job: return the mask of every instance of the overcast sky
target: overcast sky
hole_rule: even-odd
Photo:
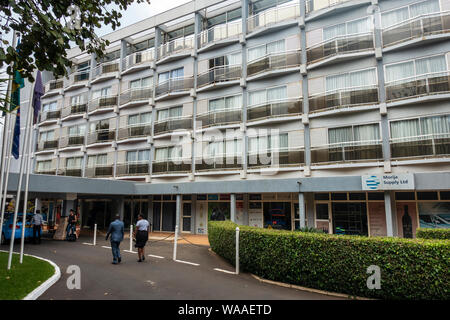
[[[126,11],[122,12],[123,17],[120,19],[121,25],[119,28],[122,28],[160,13],[183,4],[191,0],[151,0],[151,4],[149,5],[146,3],[133,3]],[[113,31],[110,27],[103,27],[97,32],[98,36],[102,36],[109,33]]]

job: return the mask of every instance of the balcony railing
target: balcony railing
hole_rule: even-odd
[[[196,122],[201,122],[201,127],[203,128],[218,125],[222,125],[234,123],[240,123],[242,118],[242,110],[239,108],[235,108],[233,109],[226,109],[210,111],[205,113],[198,114],[196,118]]]
[[[117,163],[116,172],[116,176],[132,176],[147,175],[150,173],[149,166],[150,162],[148,161],[141,161],[137,162]]]
[[[89,80],[89,76],[90,72],[89,70],[85,70],[81,71],[75,72],[69,75],[68,87],[69,86],[70,86],[80,82],[87,81]]]
[[[316,95],[309,97],[309,104],[310,112],[312,112],[330,109],[342,107],[360,105],[379,103],[378,92],[378,87],[375,85],[367,85],[369,86],[364,86],[338,90]]]
[[[125,71],[133,67],[141,65],[147,63],[149,63],[155,60],[155,51],[154,47],[144,51],[134,53],[124,58],[122,64],[123,62],[123,70]]]
[[[350,0],[307,0],[306,3],[306,11],[307,13],[336,5],[349,1]]]
[[[248,107],[247,113],[247,117],[248,121],[252,121],[257,120],[269,118],[280,117],[285,116],[298,115],[302,113],[302,98],[296,98],[294,99],[287,99],[269,102]]]
[[[214,156],[204,156],[200,159],[196,159],[196,170],[201,171],[226,170],[233,169],[242,169],[242,160],[241,156],[235,155],[216,155]]]
[[[301,63],[301,57],[300,50],[291,51],[278,53],[273,53],[265,55],[265,56],[249,62],[247,68],[247,75],[248,77],[262,73],[277,70],[299,67]]]
[[[220,66],[212,68],[205,72],[198,75],[198,88],[200,88],[209,85],[231,81],[238,80],[242,77],[242,70],[241,65],[231,65],[229,66]]]
[[[125,91],[120,94],[120,105],[122,106],[128,103],[132,102],[148,100],[153,97],[152,96],[152,87],[144,87],[140,88],[135,88],[129,89]]]
[[[61,116],[64,118],[71,115],[82,114],[84,114],[87,110],[87,103],[82,103],[80,104],[68,106],[62,109],[62,111]]]
[[[85,137],[84,135],[71,135],[69,136],[62,136],[61,139],[60,144],[60,148],[71,147],[75,146],[79,146],[84,145]]]
[[[368,160],[379,160],[383,159],[382,146],[381,140],[374,140],[372,141],[354,141],[339,143],[335,143],[311,148],[311,159],[312,163],[317,163],[350,162],[354,162]]]
[[[422,75],[386,83],[386,98],[388,101],[401,100],[406,98],[447,93],[450,93],[450,74],[449,70],[444,72],[439,72]]]
[[[304,163],[304,149],[301,147],[297,148],[281,148],[276,150],[272,149],[272,150],[261,151],[254,153],[249,151],[248,160],[248,168],[269,167],[283,167],[296,166],[300,165]]]
[[[158,59],[162,59],[168,57],[172,55],[181,53],[185,52],[189,52],[194,49],[194,35],[191,35],[186,37],[175,39],[169,42],[163,44],[158,47]]]
[[[40,122],[43,122],[49,120],[56,120],[60,118],[61,114],[61,110],[53,110],[51,111],[41,112]]]
[[[339,36],[335,38],[328,40],[307,48],[307,58],[308,64],[315,63],[330,57],[337,56],[343,54],[363,52],[365,51],[374,50],[374,40],[373,33],[367,33],[363,34]]]
[[[118,136],[118,140],[123,140],[131,138],[135,138],[142,137],[151,136],[151,124],[147,124],[141,123],[143,124],[132,125],[123,128],[119,128]]]
[[[202,31],[198,36],[198,48],[202,48],[211,43],[214,43],[225,39],[229,39],[238,38],[242,31],[242,23],[240,19],[239,20],[224,24],[218,25],[206,30]]]
[[[48,169],[36,169],[35,172],[36,174],[49,175],[56,175],[56,168],[50,168]]]
[[[117,58],[115,61],[103,63],[95,67],[93,74],[94,79],[97,78],[102,77],[100,76],[111,74],[119,71],[119,61]]]
[[[62,89],[64,86],[64,81],[61,79],[57,79],[59,80],[52,80],[46,83],[45,88],[45,93],[49,93],[48,92],[53,90]]]
[[[192,117],[190,114],[189,116],[185,116],[181,117],[156,121],[154,125],[154,133],[155,135],[173,131],[176,130],[183,129],[187,130],[192,129]]]
[[[89,178],[102,177],[112,177],[113,175],[113,169],[114,165],[112,164],[107,165],[105,164],[106,165],[87,166],[85,170],[85,177]]]
[[[113,130],[103,129],[105,130],[99,130],[88,134],[87,143],[88,144],[100,143],[105,142],[109,142],[115,140],[115,131]]]
[[[272,8],[264,11],[248,18],[247,23],[248,32],[251,32],[260,28],[267,27],[284,21],[298,18],[300,15],[300,4],[292,4],[294,5],[281,6]]]
[[[450,133],[442,133],[440,134],[432,134],[417,136],[391,139],[390,143],[391,147],[391,157],[394,158],[428,157],[435,157],[439,156],[450,155]]]
[[[58,174],[58,175],[65,176],[78,177],[82,177],[82,168],[80,167],[70,167],[68,168],[60,168]]]
[[[117,96],[104,96],[106,97],[101,97],[94,99],[89,102],[89,107],[87,111],[92,112],[96,110],[103,109],[112,108],[117,106]]]
[[[384,29],[382,33],[383,39],[383,46],[386,47],[410,40],[427,36],[446,33],[450,32],[450,12],[439,12],[441,13],[436,13],[419,16],[396,24]]]
[[[188,91],[193,88],[194,82],[194,80],[192,76],[191,77],[177,78],[170,79],[165,81],[161,83],[156,86],[156,97],[157,97],[174,92],[179,92]]]
[[[46,141],[39,141],[37,145],[37,151],[51,150],[54,149],[58,148],[58,140],[50,140]]]
[[[191,159],[189,158],[185,158],[185,159],[163,160],[162,161],[158,160],[153,161],[152,168],[152,172],[155,174],[164,174],[164,173],[168,174],[173,173],[183,173],[190,172],[191,170]]]

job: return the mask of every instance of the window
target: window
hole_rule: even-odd
[[[283,133],[278,135],[273,135],[253,137],[249,137],[249,153],[254,154],[274,150],[282,150],[288,148],[288,133]]]
[[[234,156],[240,154],[242,151],[241,144],[241,140],[235,139],[234,140],[218,141],[210,142],[207,147],[207,155],[212,158],[218,156],[226,155],[227,156]]]
[[[250,11],[252,15],[254,15],[266,10],[277,6],[288,2],[292,2],[295,3],[294,1],[288,0],[259,0],[250,4]]]
[[[127,154],[127,162],[140,162],[149,161],[150,157],[150,150],[138,150],[134,151],[128,151]]]
[[[99,90],[94,91],[92,94],[92,100],[96,100],[95,99],[107,97],[111,95],[111,87],[106,87]]]
[[[43,172],[52,170],[52,161],[50,160],[46,160],[48,161],[38,161],[37,164],[37,171],[39,172]]]
[[[357,20],[348,22],[332,26],[324,28],[323,31],[323,39],[324,41],[335,38],[341,36],[357,34],[367,33],[371,31],[371,24],[369,18],[365,18]]]
[[[105,119],[94,123],[90,123],[90,133],[102,130],[108,130],[109,128],[109,119]]]
[[[84,104],[85,102],[85,96],[83,95],[76,95],[78,96],[73,96],[69,99],[71,99],[71,106],[75,106]]]
[[[182,116],[183,107],[181,106],[177,106],[179,107],[168,108],[170,109],[159,110],[157,116],[157,121],[161,121],[176,118],[178,118]]]
[[[427,14],[433,13],[440,12],[439,0],[429,0],[420,2],[404,7],[393,10],[388,12],[382,13],[382,23],[384,29],[391,26],[416,17]]]
[[[285,39],[281,39],[270,43],[252,48],[251,47],[248,51],[248,62],[250,62],[261,58],[269,54],[281,53],[286,51],[286,46]]]
[[[42,108],[42,112],[46,112],[55,111],[57,110],[57,101],[52,102],[47,104],[44,104]]]
[[[166,161],[170,160],[181,159],[182,157],[182,150],[181,146],[172,146],[174,147],[160,148],[155,150],[155,161]]]
[[[107,154],[100,154],[98,155],[92,155],[88,157],[88,167],[102,166],[107,165]]]
[[[169,41],[188,36],[194,34],[195,30],[194,24],[188,26],[169,32],[166,34],[165,35],[165,42],[169,42]]]
[[[333,128],[328,130],[328,140],[330,144],[341,143],[345,142],[358,141],[378,141],[380,138],[380,133],[379,124],[369,124],[369,125],[347,126],[349,127]]]
[[[68,128],[69,137],[70,136],[84,136],[85,132],[85,125],[81,125],[77,126],[72,126]]]
[[[261,105],[267,103],[275,102],[278,101],[283,100],[288,98],[287,91],[287,86],[279,86],[281,87],[276,87],[264,90],[249,92],[249,104],[250,106]]]
[[[242,10],[239,6],[239,8],[229,11],[214,17],[210,18],[206,20],[206,28],[208,29],[217,25],[224,24],[241,18],[242,16]]]
[[[44,142],[49,141],[54,141],[55,139],[55,131],[53,130],[49,131],[47,131],[41,132],[40,137],[40,141]]]
[[[158,84],[161,84],[171,79],[183,78],[184,76],[184,68],[180,68],[176,69],[159,74],[158,79]]]
[[[154,79],[151,77],[147,77],[145,78],[139,79],[131,81],[130,82],[130,89],[135,89],[151,87],[153,83],[152,80]]]
[[[242,106],[242,95],[236,95],[238,96],[233,96],[216,99],[210,100],[208,102],[208,110],[211,112],[222,110],[229,110],[240,109]]]
[[[77,169],[81,168],[82,164],[82,157],[75,157],[73,158],[67,158],[66,161],[66,168],[69,169]]]
[[[134,115],[130,115],[128,118],[128,125],[131,126],[136,126],[146,124],[150,124],[151,122],[151,112],[146,113],[138,114]]]
[[[358,71],[328,76],[326,78],[326,91],[335,91],[345,89],[362,87],[371,85],[375,85],[377,81],[376,76],[376,69],[370,69],[366,70]]]
[[[385,69],[386,82],[389,83],[398,80],[410,78],[416,76],[421,76],[432,73],[447,72],[447,67],[445,55],[439,55],[437,56],[422,58],[410,61],[407,61],[391,65],[387,65]]]
[[[110,62],[116,60],[120,58],[120,50],[118,50],[108,53],[106,53],[102,59],[101,59],[99,63],[103,63]]]
[[[420,118],[397,121],[390,122],[391,132],[391,138],[395,138],[414,137],[423,135],[442,134],[446,134],[450,133],[450,115],[445,115],[441,116],[437,116]]]
[[[238,53],[227,54],[229,55],[217,57],[209,60],[209,68],[211,69],[216,67],[227,66],[241,65],[241,58],[242,56],[240,52],[236,52]]]
[[[128,44],[127,47],[127,55],[138,52],[143,51],[150,48],[153,48],[155,44],[155,39],[153,38],[151,39],[145,40],[138,43],[132,45]]]

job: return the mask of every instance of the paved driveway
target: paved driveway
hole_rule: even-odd
[[[91,240],[82,238],[74,243],[63,241],[43,240],[41,245],[26,244],[26,253],[34,254],[52,260],[60,267],[62,275],[61,279],[39,298],[44,300],[53,299],[170,299],[195,300],[235,299],[260,300],[315,299],[334,299],[329,296],[261,283],[248,274],[235,275],[213,270],[216,268],[230,271],[234,271],[232,266],[219,257],[209,251],[207,246],[196,246],[188,244],[179,245],[177,260],[199,264],[195,265],[172,261],[173,243],[164,241],[148,243],[146,249],[146,260],[141,263],[137,263],[137,254],[122,252],[130,246],[127,240],[121,244],[122,261],[121,265],[111,265],[112,258],[111,250],[102,246],[109,246],[108,242],[101,239],[95,247],[82,244]],[[78,265],[81,270],[81,290],[69,290],[66,285],[69,276],[66,272],[68,265]],[[18,250],[17,243],[14,250]],[[149,256],[149,254],[163,258]]]

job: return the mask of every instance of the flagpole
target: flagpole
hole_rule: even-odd
[[[33,121],[32,120],[34,116],[34,111],[33,104],[34,98],[33,91],[34,93],[35,82],[34,85],[31,85],[29,98],[30,96],[29,107],[27,112],[28,114],[28,121],[26,125],[28,129],[28,133],[24,140],[26,140],[23,150],[23,156],[26,156],[26,165],[25,172],[26,180],[25,184],[24,205],[24,210],[22,224],[21,244],[20,251],[20,264],[24,263],[23,262],[24,245],[25,235],[27,208],[28,196],[29,184],[31,159],[32,145],[32,134],[33,130],[31,130]],[[33,117],[31,116],[33,112]]]

